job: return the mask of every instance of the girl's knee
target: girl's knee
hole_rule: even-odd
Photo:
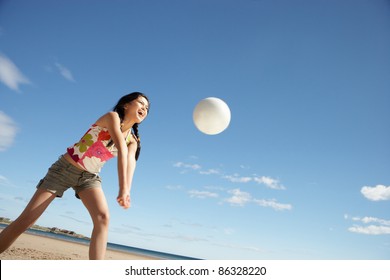
[[[98,214],[97,214],[95,218],[92,220],[94,220],[94,224],[100,226],[108,226],[110,219],[109,213],[107,212],[103,212]]]
[[[25,230],[29,228],[34,224],[37,219],[34,217],[27,215],[20,215],[13,223],[16,227],[21,228]]]

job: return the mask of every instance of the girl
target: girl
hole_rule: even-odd
[[[75,190],[76,197],[80,198],[87,209],[93,221],[93,229],[90,242],[89,253],[89,259],[104,259],[107,243],[109,216],[109,211],[106,199],[101,187],[101,181],[98,174],[106,161],[117,155],[117,162],[119,189],[117,200],[118,204],[125,209],[130,208],[130,192],[134,171],[141,147],[138,132],[138,125],[147,117],[149,110],[149,100],[145,95],[139,92],[134,92],[122,97],[112,111],[100,117],[90,128],[80,141],[67,149],[66,153],[59,158],[49,169],[45,177],[38,183],[36,192],[20,216],[0,233],[0,253],[6,250],[24,231],[35,223],[55,197],[61,197],[70,186]]]

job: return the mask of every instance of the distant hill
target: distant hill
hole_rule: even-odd
[[[48,232],[70,236],[89,240],[90,238],[83,235],[77,233],[73,231],[59,228],[55,227],[45,227],[34,224],[31,228],[39,231]],[[0,224],[8,225],[9,224],[13,221],[12,220],[8,218],[2,217],[0,217]]]

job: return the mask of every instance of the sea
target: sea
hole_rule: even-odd
[[[165,260],[199,260],[199,259],[186,256],[179,255],[163,252],[156,251],[134,247],[118,244],[108,242],[107,247],[109,249],[117,251],[135,254]],[[26,232],[30,234],[58,239],[83,244],[89,245],[89,240],[72,236],[50,232],[43,231],[34,229],[28,229]],[[0,223],[0,228],[4,228],[6,225]]]

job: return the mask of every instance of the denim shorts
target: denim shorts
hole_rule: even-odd
[[[70,163],[62,156],[48,169],[48,171],[44,178],[38,183],[37,188],[46,190],[54,194],[58,197],[62,197],[64,192],[71,187],[75,190],[75,194],[77,198],[79,198],[78,193],[86,189],[98,187],[101,188],[101,180],[100,175],[81,170],[74,166]]]

